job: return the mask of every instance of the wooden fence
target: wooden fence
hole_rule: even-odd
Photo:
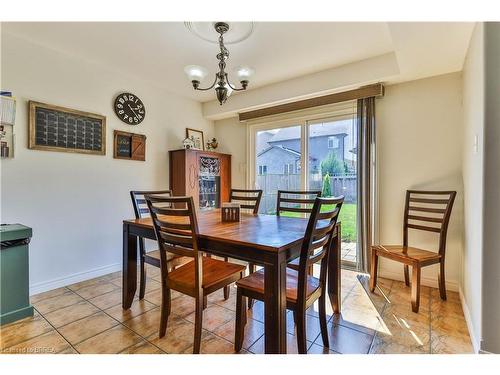
[[[278,174],[257,175],[256,182],[257,188],[263,189],[263,195],[260,208],[260,212],[265,213],[274,213],[276,209],[277,190],[301,190],[301,178],[300,174],[290,174],[288,175]],[[345,195],[345,202],[351,203],[356,202],[357,190],[357,179],[355,174],[341,176],[333,176],[330,178],[331,190],[333,196]],[[322,190],[322,178],[320,173],[309,176],[309,190]]]

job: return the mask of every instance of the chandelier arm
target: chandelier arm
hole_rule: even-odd
[[[227,72],[226,74],[225,72],[226,81],[230,88],[235,91],[243,91],[247,89],[243,87],[242,88],[238,88],[234,87],[233,86],[230,82],[228,76]]]
[[[195,88],[195,90],[202,91],[207,91],[213,88],[217,82],[218,76],[217,78],[217,74],[213,83],[210,87],[204,88],[198,88],[200,87]]]

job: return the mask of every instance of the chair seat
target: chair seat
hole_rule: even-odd
[[[430,251],[417,248],[413,247],[406,247],[399,245],[379,245],[377,246],[372,246],[372,251],[376,251],[378,256],[384,257],[407,264],[424,263],[430,263],[439,262],[441,255],[435,252]]]
[[[260,270],[253,273],[248,276],[237,281],[236,284],[238,288],[246,289],[259,294],[264,295],[264,270]],[[297,302],[298,277],[298,272],[287,267],[286,284],[286,292],[287,300],[291,302]],[[312,276],[307,276],[307,284],[306,299],[314,293],[320,286],[320,280]]]
[[[202,257],[202,274],[203,278],[202,282],[202,286],[206,294],[225,286],[239,279],[246,268],[246,266],[236,264],[207,257]],[[167,284],[173,289],[178,290],[187,294],[195,288],[195,262],[192,260],[185,264],[168,273]]]

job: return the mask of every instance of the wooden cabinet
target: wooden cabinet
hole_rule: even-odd
[[[210,151],[206,151],[187,149],[169,151],[169,172],[170,188],[175,196],[192,196],[197,207],[201,209],[219,208],[222,202],[229,202],[231,183],[231,155]]]

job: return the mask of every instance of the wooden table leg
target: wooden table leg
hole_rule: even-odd
[[[265,277],[265,282],[264,286],[265,292],[265,304],[264,308],[265,314],[265,354],[286,354],[286,260],[283,254],[277,254],[276,259],[276,263],[272,265],[265,265],[264,269]]]
[[[130,309],[137,287],[137,236],[129,234],[129,225],[123,223],[123,255],[122,278],[122,305],[123,309]]]
[[[328,261],[328,293],[333,310],[335,314],[339,314],[341,310],[341,225],[339,222],[337,225],[336,237],[334,238],[333,247],[331,250]]]

